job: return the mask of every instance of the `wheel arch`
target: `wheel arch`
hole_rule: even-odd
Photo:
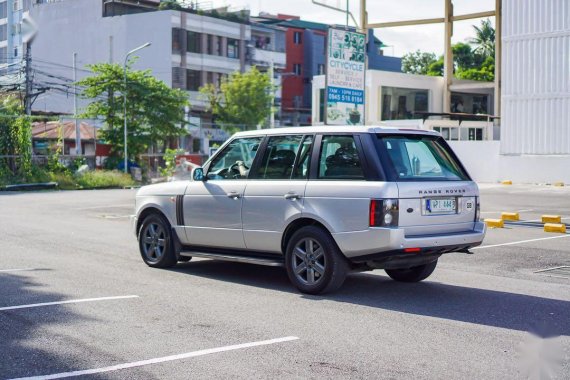
[[[285,256],[288,242],[295,232],[304,227],[309,226],[315,226],[321,228],[332,236],[330,231],[324,224],[317,220],[313,218],[307,217],[302,217],[291,221],[286,228],[282,236],[281,243],[281,250]]]
[[[144,209],[140,210],[138,215],[137,222],[136,230],[137,236],[144,221],[149,215],[156,214],[161,216],[165,218],[168,223],[170,228],[172,228],[172,226],[171,222],[165,213],[158,206],[154,205],[147,205]]]

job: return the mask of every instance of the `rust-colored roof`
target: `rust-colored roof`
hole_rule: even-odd
[[[56,121],[51,121],[49,122],[34,122],[32,125],[32,136],[36,139],[41,139],[56,140],[60,138],[62,133],[65,140],[75,140],[76,136],[75,129],[75,121],[60,122]],[[96,132],[96,128],[93,126],[85,122],[80,122],[80,135],[82,141],[89,140],[94,140]]]

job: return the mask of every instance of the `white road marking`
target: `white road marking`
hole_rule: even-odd
[[[127,207],[134,208],[134,204],[123,204],[121,205],[106,205],[94,206],[78,208],[73,208],[73,210],[89,210],[93,209],[110,208],[122,208]]]
[[[521,220],[521,222],[542,222],[542,219],[534,219],[532,220]],[[562,217],[561,220],[569,220],[570,218],[570,217]]]
[[[13,379],[11,380],[40,380],[57,379],[69,377],[95,374],[120,370],[154,364],[184,359],[217,353],[253,347],[276,344],[291,341],[297,340],[300,338],[293,336],[285,337],[262,341],[253,342],[207,349],[180,354],[133,362],[114,365],[106,367],[83,370],[54,374],[28,377]]]
[[[497,247],[501,246],[505,246],[521,244],[526,243],[538,241],[556,239],[562,238],[566,238],[570,237],[570,234],[565,234],[565,235],[549,237],[532,239],[520,241],[505,243],[490,245],[481,246],[472,248],[469,250],[474,250],[481,249]]]
[[[17,268],[13,269],[1,269],[0,272],[11,272],[28,271],[32,271],[37,270],[34,268]]]
[[[140,297],[136,295],[126,295],[128,296],[123,296],[103,297],[97,298],[79,299],[63,301],[51,302],[33,304],[17,305],[18,306],[1,307],[0,311],[5,311],[19,309],[39,307],[57,305],[79,303],[100,301],[113,300],[123,299],[136,298]]]

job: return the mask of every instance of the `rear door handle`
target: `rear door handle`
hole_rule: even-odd
[[[238,192],[237,192],[233,191],[228,193],[227,194],[228,197],[233,199],[236,200],[242,197],[241,196]]]
[[[284,195],[284,197],[285,199],[290,200],[297,200],[301,198],[302,197],[298,194],[294,192],[290,192]]]

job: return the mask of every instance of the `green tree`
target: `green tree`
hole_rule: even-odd
[[[259,71],[253,66],[248,72],[242,73],[236,72],[230,75],[229,78],[223,81],[219,89],[212,84],[208,84],[202,87],[200,91],[206,99],[210,110],[216,119],[226,131],[232,133],[240,129],[239,126],[243,126],[246,130],[254,129],[268,117],[273,110],[271,105],[273,86],[270,77],[266,74]]]
[[[181,5],[178,1],[174,0],[161,0],[158,9],[161,10],[182,10],[182,6]]]
[[[418,49],[416,52],[408,53],[402,57],[402,70],[404,73],[424,75],[427,75],[429,70],[429,66],[437,61],[436,55],[433,53],[422,52]]]
[[[440,56],[438,60],[430,64],[428,68],[427,75],[432,76],[443,76],[444,74],[444,57]]]
[[[495,30],[491,24],[491,20],[487,19],[481,21],[480,27],[474,25],[473,27],[475,31],[475,37],[469,40],[470,43],[476,46],[475,51],[483,55],[485,58],[490,56],[494,57],[495,53]]]
[[[472,68],[464,70],[459,70],[456,72],[456,76],[461,79],[480,81],[486,81],[490,82],[494,81],[495,77],[495,61],[493,57],[489,55],[485,60],[480,67]]]
[[[152,76],[150,70],[138,71],[130,69],[132,60],[127,67],[127,86],[125,90],[123,66],[116,64],[101,63],[88,66],[94,75],[85,78],[77,83],[83,87],[82,97],[92,100],[83,113],[82,117],[103,119],[106,125],[102,132],[102,138],[112,145],[112,154],[116,157],[123,156],[124,141],[123,128],[124,119],[123,102],[123,93],[127,96],[127,110],[126,114],[128,130],[128,153],[130,158],[136,158],[147,150],[151,143],[179,136],[185,132],[184,107],[188,104],[187,93],[178,89],[172,89],[163,82]]]
[[[0,106],[0,155],[13,156],[15,157],[0,158],[0,177],[17,177],[21,180],[25,180],[30,176],[32,171],[31,142],[32,135],[31,130],[31,119],[23,114],[23,108],[18,98],[14,96],[7,96],[2,99]]]

